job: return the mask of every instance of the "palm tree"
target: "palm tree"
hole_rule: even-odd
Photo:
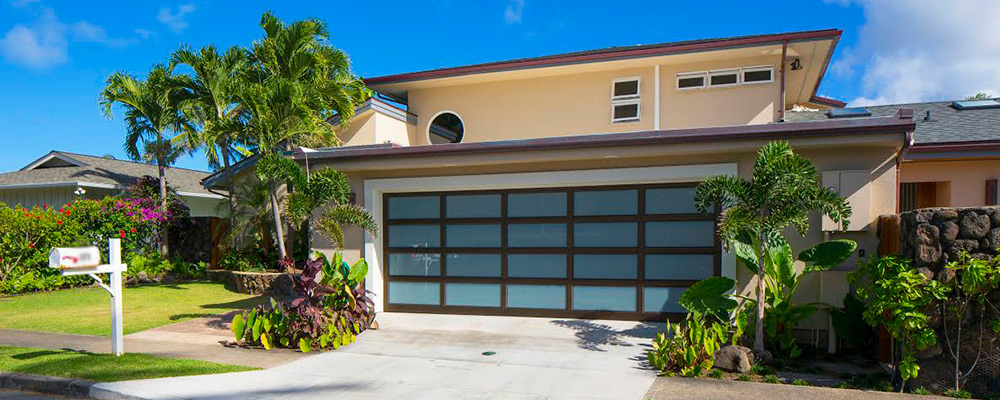
[[[333,129],[318,113],[305,102],[300,87],[276,76],[262,83],[252,83],[243,88],[237,96],[240,105],[241,121],[241,131],[257,146],[256,150],[261,156],[256,166],[257,177],[269,184],[271,207],[275,225],[275,234],[280,257],[285,260],[287,253],[284,244],[283,230],[278,197],[278,188],[283,178],[289,175],[287,159],[280,153],[280,145],[294,137],[313,137],[325,135]],[[291,163],[297,169],[297,164]]]
[[[126,139],[123,147],[127,156],[134,160],[141,160],[143,153],[140,149],[140,145],[152,154],[157,167],[160,190],[161,209],[165,211],[167,207],[167,188],[164,169],[169,165],[168,155],[163,146],[165,136],[169,133],[179,133],[191,128],[187,120],[178,109],[184,98],[184,93],[178,90],[178,79],[169,67],[157,63],[152,69],[144,81],[123,72],[116,72],[107,78],[105,87],[101,92],[99,102],[107,118],[112,118],[112,109],[116,104],[124,110],[126,129]],[[169,248],[166,222],[161,228],[161,255],[167,257]]]
[[[221,55],[213,45],[209,45],[196,52],[185,46],[175,51],[171,57],[170,66],[187,65],[195,72],[192,78],[182,81],[183,86],[191,95],[190,101],[186,102],[182,110],[187,117],[198,125],[199,130],[182,133],[176,139],[190,148],[203,148],[209,164],[213,169],[222,169],[227,182],[230,230],[234,227],[234,217],[236,213],[233,199],[234,185],[231,169],[231,161],[236,147],[241,140],[236,120],[239,116],[236,95],[241,81],[240,77],[248,65],[248,53],[243,49],[234,45]]]
[[[747,248],[755,257],[742,259],[745,264],[755,263],[757,274],[757,311],[755,329],[754,350],[764,350],[764,341],[765,270],[768,260],[770,247],[783,241],[782,232],[788,227],[794,227],[800,235],[804,236],[809,227],[809,213],[820,211],[842,225],[846,229],[851,212],[849,204],[833,190],[822,186],[815,168],[808,159],[795,153],[787,141],[770,142],[759,150],[750,180],[726,175],[708,178],[696,188],[695,198],[699,211],[704,212],[714,205],[723,207],[718,223],[718,233],[727,249],[739,246]]]

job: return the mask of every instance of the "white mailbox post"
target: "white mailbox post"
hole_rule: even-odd
[[[121,239],[114,238],[109,240],[109,264],[100,264],[99,250],[95,247],[73,248],[53,248],[49,254],[49,267],[60,269],[63,276],[78,275],[88,275],[92,278],[111,295],[111,323],[112,353],[116,356],[120,356],[123,352],[122,292],[122,272],[127,271],[127,265],[121,262]],[[110,286],[105,284],[96,274],[110,273]]]

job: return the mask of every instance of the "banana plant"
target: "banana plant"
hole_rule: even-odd
[[[819,302],[795,304],[792,300],[805,275],[815,272],[828,270],[840,264],[852,255],[858,247],[855,241],[845,239],[830,241],[817,244],[799,253],[797,259],[805,264],[805,268],[800,272],[795,268],[795,260],[790,245],[782,239],[764,248],[765,254],[755,251],[756,247],[745,244],[732,246],[741,263],[752,269],[759,259],[764,259],[765,274],[764,281],[766,289],[764,298],[765,306],[764,326],[765,338],[770,348],[780,355],[792,358],[798,357],[802,350],[796,345],[793,333],[794,328],[821,308],[829,306]],[[751,310],[756,308],[757,297],[741,296],[745,301],[745,310]]]

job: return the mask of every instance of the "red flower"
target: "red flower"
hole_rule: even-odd
[[[71,213],[69,210],[66,210],[65,215],[69,216]]]
[[[125,232],[126,231],[122,230],[120,232],[120,237],[123,238],[125,237]]]
[[[33,249],[34,248],[34,244],[33,243],[29,243],[28,247]]]
[[[135,233],[136,231],[136,229],[135,228],[131,228],[130,231],[131,233]]]
[[[43,208],[46,208],[46,210],[48,206],[47,202],[46,204],[43,204]]]
[[[60,219],[57,223],[58,225],[62,225],[63,223],[62,219],[61,221]]]

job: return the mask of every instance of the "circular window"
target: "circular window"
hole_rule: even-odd
[[[451,112],[442,112],[431,120],[428,134],[430,142],[434,144],[458,143],[462,141],[464,134],[464,125],[461,119],[455,114]]]

